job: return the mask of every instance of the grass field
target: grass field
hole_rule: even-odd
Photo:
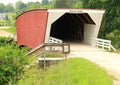
[[[16,34],[16,27],[9,27],[11,28],[4,29],[4,28],[0,30],[3,30],[9,32],[13,34]]]
[[[72,58],[74,59],[69,59],[61,62],[56,65],[52,65],[51,67],[48,67],[46,71],[43,71],[40,69],[33,68],[29,70],[25,73],[24,78],[19,81],[18,84],[19,85],[112,85],[113,81],[112,83],[113,78],[107,74],[105,70],[97,65],[85,59],[79,58]]]

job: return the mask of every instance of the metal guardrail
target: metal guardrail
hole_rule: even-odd
[[[92,39],[91,45],[98,48],[107,49],[110,51],[112,50],[116,51],[116,49],[112,46],[111,41],[111,40],[102,39],[98,38],[93,38],[95,39]]]

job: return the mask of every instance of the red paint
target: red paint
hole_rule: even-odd
[[[44,43],[45,34],[47,21],[48,14],[47,10],[42,10],[38,9],[40,10],[34,10],[28,11],[18,16],[16,20],[17,36],[17,42],[22,45],[28,46],[29,47],[34,48],[39,45],[43,43]]]

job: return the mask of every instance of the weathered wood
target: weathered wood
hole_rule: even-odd
[[[37,54],[35,55],[43,58],[38,58],[39,66],[39,67],[43,67],[45,71],[46,67],[46,66],[50,66],[51,64],[55,64],[59,61],[66,59],[67,59],[67,54],[70,53],[70,44],[64,43],[45,43],[41,45],[32,50],[28,53],[26,54],[29,55],[30,55],[34,53]],[[58,51],[54,50],[56,51],[49,49],[45,49],[48,47],[61,47],[62,49],[61,48],[61,53],[65,55],[60,57],[62,58],[46,58],[46,54],[49,53],[55,53],[53,52],[58,53],[60,54],[60,53],[59,49]]]
[[[43,68],[44,69],[49,66],[55,64],[56,64],[60,61],[65,60],[65,58],[38,58],[39,65],[38,63],[39,67],[39,68]]]
[[[40,54],[40,51],[41,53],[44,49],[44,51],[48,51],[49,53],[49,51],[54,52],[55,52],[55,51],[50,49],[47,50],[44,48],[49,47],[61,47],[62,48],[62,52],[63,54],[67,54],[70,53],[70,44],[64,43],[44,43],[46,44],[42,44],[37,47],[33,49],[25,55],[30,55],[34,53],[35,54]],[[65,48],[65,47],[67,46],[68,47],[67,52]],[[58,51],[56,51],[56,52],[57,52]]]
[[[30,55],[34,53],[37,53],[43,50],[44,44],[42,44],[38,46],[27,53],[26,55]]]
[[[64,60],[66,58],[45,58],[46,62],[47,60],[50,61],[60,60]],[[38,58],[38,61],[43,61],[45,59],[43,58]]]

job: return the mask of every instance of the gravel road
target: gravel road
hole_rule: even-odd
[[[3,37],[12,37],[14,35],[10,33],[2,30],[0,30],[0,36]]]
[[[95,48],[88,45],[82,44],[71,44],[71,55],[70,53],[69,57],[81,57],[89,60],[95,63],[104,68],[105,68],[105,69],[108,73],[116,78],[114,81],[114,84],[112,85],[120,85],[120,54],[116,53],[108,52],[101,49]]]

